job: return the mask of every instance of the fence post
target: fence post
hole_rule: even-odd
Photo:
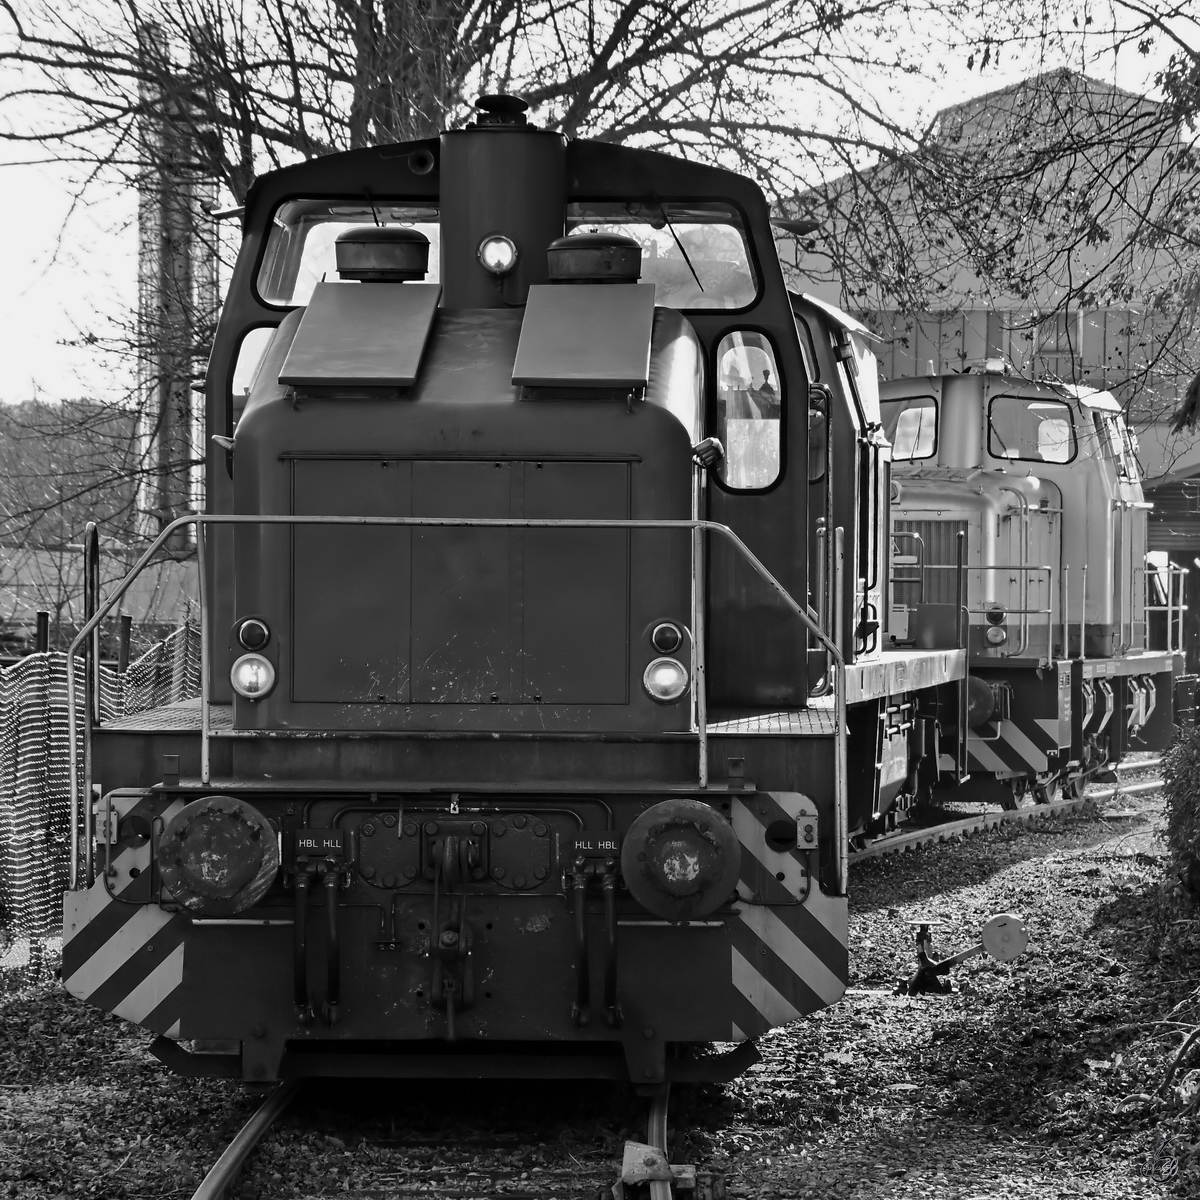
[[[124,675],[128,669],[129,661],[131,634],[132,616],[128,614],[120,614],[119,619],[119,636],[117,669],[119,674]]]

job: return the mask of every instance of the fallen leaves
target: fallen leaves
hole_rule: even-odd
[[[909,1196],[923,1200],[1088,1196],[1114,1200],[1165,1185],[1180,1196],[1200,1195],[1200,1128],[1189,1106],[1200,1094],[1200,1045],[1163,1097],[1156,1090],[1198,1013],[1193,993],[1200,964],[1200,922],[1161,886],[1160,814],[1148,799],[1132,829],[1083,818],[1033,831],[999,830],[968,841],[865,862],[852,872],[852,991],[834,1008],[762,1039],[763,1064],[729,1087],[676,1088],[672,1106],[673,1160],[729,1170],[735,1194],[748,1200],[861,1200]],[[265,1200],[406,1195],[438,1188],[575,1199],[611,1182],[624,1138],[644,1136],[644,1102],[628,1091],[597,1084],[335,1084],[318,1084],[259,1146],[249,1164],[248,1193]],[[73,1001],[53,986],[0,999],[0,1197],[185,1200],[257,1102],[232,1081],[187,1081],[172,1076],[145,1052],[151,1035]],[[955,970],[956,994],[915,998],[892,995],[894,980],[912,969],[912,893],[947,920],[935,940],[939,952],[968,946],[994,911],[1020,912],[1031,930],[1031,950],[1009,967],[977,959]]]

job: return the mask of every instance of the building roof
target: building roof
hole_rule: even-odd
[[[1158,102],[1065,67],[1027,77],[1001,88],[975,96],[938,110],[930,127],[935,131],[956,116],[989,108],[997,108],[1002,98],[1027,94],[1034,90],[1045,90],[1060,94],[1069,90],[1077,94],[1104,95],[1158,107]]]

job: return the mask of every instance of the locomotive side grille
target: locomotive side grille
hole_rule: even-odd
[[[954,604],[956,599],[956,580],[953,568],[957,562],[957,533],[967,531],[967,522],[959,520],[898,520],[894,522],[894,533],[915,533],[921,540],[909,537],[896,538],[896,553],[906,556],[917,556],[919,564],[897,564],[894,569],[895,600],[911,607],[919,603]]]
[[[298,527],[293,534],[293,700],[300,702],[431,704],[625,704],[628,690],[629,536],[626,530]],[[629,463],[393,460],[304,460],[294,463],[294,512],[312,514],[478,518],[627,519],[629,515]]]

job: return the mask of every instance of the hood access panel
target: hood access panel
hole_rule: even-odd
[[[330,282],[317,284],[280,372],[279,382],[316,395],[369,388],[406,389],[414,385],[436,312],[441,289],[437,284],[377,282],[368,283]]]
[[[643,393],[649,378],[650,351],[654,320],[655,289],[652,284],[617,284],[574,283],[569,286],[541,285],[531,286],[511,381],[532,391],[532,397],[586,398],[594,390],[620,394],[620,398]]]

